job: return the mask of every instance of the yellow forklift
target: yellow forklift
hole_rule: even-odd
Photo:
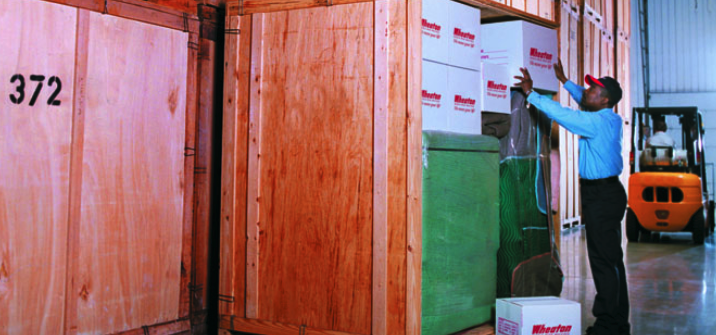
[[[702,115],[696,107],[633,108],[632,127],[633,140],[630,155],[630,176],[628,188],[628,204],[625,231],[629,242],[638,242],[641,237],[645,239],[651,236],[651,232],[691,232],[694,244],[703,244],[704,240],[714,229],[714,202],[709,196],[705,164],[703,136],[704,132]],[[673,129],[665,132],[658,128],[671,124]],[[662,138],[666,137],[671,139],[671,145]]]

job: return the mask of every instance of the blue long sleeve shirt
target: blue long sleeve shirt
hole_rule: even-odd
[[[606,108],[596,112],[579,111],[564,107],[551,99],[534,92],[528,96],[527,101],[569,131],[580,136],[579,143],[579,173],[581,178],[588,179],[599,179],[620,175],[623,169],[622,147],[623,129],[623,119],[610,108]],[[577,102],[581,102],[584,88],[568,80],[563,86]]]

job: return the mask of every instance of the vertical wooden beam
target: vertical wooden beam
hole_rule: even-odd
[[[223,120],[222,174],[221,223],[221,247],[219,301],[219,314],[245,317],[246,225],[246,212],[248,148],[248,109],[250,62],[251,16],[240,16],[227,17],[225,53]]]
[[[187,49],[188,53],[187,62],[186,103],[184,166],[184,192],[181,263],[179,310],[179,319],[189,316],[191,307],[189,286],[191,282],[191,273],[193,268],[193,259],[194,221],[194,173],[196,149],[196,144],[198,97],[197,85],[198,79],[198,66],[199,34],[195,32],[189,32]]]
[[[374,174],[373,185],[373,251],[372,314],[372,335],[387,335],[387,273],[388,253],[387,249],[388,241],[388,127],[388,94],[389,88],[388,53],[389,47],[388,29],[389,7],[386,0],[379,0],[374,2],[374,101],[373,164]]]
[[[407,147],[408,140],[407,119],[408,60],[407,55],[407,2],[403,0],[388,0],[388,15],[388,110],[388,175],[387,182],[388,186],[387,245],[388,258],[387,269],[387,311],[386,334],[404,334],[406,330],[407,246],[407,164],[408,160]]]
[[[421,306],[422,238],[422,109],[421,100],[422,78],[422,32],[421,28],[422,10],[422,1],[418,0],[408,2],[407,17],[408,49],[407,53],[408,69],[407,107],[408,111],[408,162],[407,166],[408,186],[407,222],[408,230],[407,299],[406,334],[421,334]]]
[[[64,329],[65,334],[77,334],[77,306],[79,290],[76,279],[79,255],[81,207],[82,173],[84,138],[84,122],[86,97],[85,92],[87,72],[89,35],[89,10],[78,9],[76,39],[75,65],[73,103],[72,138],[70,165],[70,179],[67,250],[67,271],[68,277],[66,282]]]
[[[264,14],[256,14],[253,19],[252,26],[251,64],[249,110],[248,177],[247,210],[247,249],[246,272],[246,318],[258,318],[259,304],[259,266],[260,202],[260,149],[261,127],[261,102],[263,46],[263,40],[262,36],[264,19]]]

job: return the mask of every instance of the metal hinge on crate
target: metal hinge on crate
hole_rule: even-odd
[[[184,155],[185,157],[194,156],[195,156],[196,151],[195,148],[185,147],[184,150],[185,150]]]
[[[235,302],[235,298],[232,296],[225,295],[219,294],[219,300],[225,302],[229,303],[233,303]]]

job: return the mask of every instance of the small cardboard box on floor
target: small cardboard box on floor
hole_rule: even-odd
[[[581,307],[579,303],[554,297],[531,297],[527,298],[516,298],[496,299],[496,313],[497,323],[495,331],[496,335],[537,335],[541,334],[556,335],[581,335]]]

